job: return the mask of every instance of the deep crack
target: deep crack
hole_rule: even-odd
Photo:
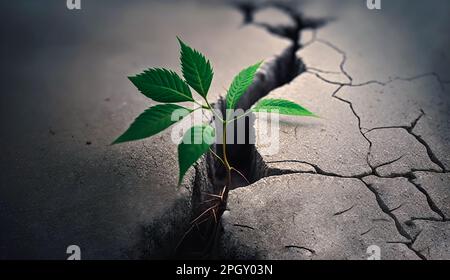
[[[374,194],[377,202],[381,210],[391,218],[394,222],[396,227],[399,234],[411,241],[407,243],[401,243],[405,245],[421,259],[426,261],[426,257],[418,251],[413,248],[413,245],[417,236],[416,237],[412,237],[402,226],[400,222],[397,218],[392,212],[394,210],[390,210],[377,192],[374,187],[369,184],[368,184],[361,179],[360,181]]]
[[[412,175],[409,179],[408,177],[408,181],[416,187],[419,191],[425,195],[429,206],[431,210],[438,214],[442,219],[444,221],[445,221],[447,217],[444,214],[435,203],[432,199],[431,197],[425,189],[419,184],[415,182],[416,177],[413,173]]]
[[[291,40],[291,45],[271,61],[265,63],[257,74],[255,80],[238,103],[237,108],[247,111],[259,100],[275,89],[290,83],[294,78],[305,71],[305,67],[302,61],[296,56],[296,52],[302,47],[299,43],[301,31],[305,29],[316,29],[326,24],[326,20],[305,18],[300,14],[281,5],[276,4],[272,5],[284,12],[296,23],[292,26],[276,26],[262,25],[253,21],[253,13],[264,6],[255,6],[251,3],[234,3],[244,16],[244,24],[253,24],[263,27],[271,33]],[[192,200],[194,217],[205,210],[209,206],[202,205],[204,201],[202,191],[209,191],[215,193],[225,185],[225,178],[226,172],[219,161],[209,154],[206,158],[206,167],[199,168],[202,172],[197,170]],[[217,230],[222,212],[214,214],[215,223],[209,220],[200,226],[193,228],[198,231],[191,236],[191,240],[182,245],[189,249],[182,250],[181,255],[187,254],[196,258],[200,257],[208,257],[214,250],[214,246],[204,247],[201,240],[206,238],[207,244],[211,244],[217,237]],[[241,171],[245,177],[250,179],[250,184],[261,178],[255,158],[255,148],[253,144],[227,145],[227,155],[232,166]],[[231,189],[235,187],[246,186],[248,182],[242,182],[241,176],[233,176]],[[246,117],[246,143],[251,143],[247,132],[253,127]],[[223,156],[221,145],[215,144],[215,151],[219,156]],[[223,112],[225,107],[222,99],[216,104]],[[192,247],[196,250],[200,249],[200,253],[191,254]],[[226,208],[226,199],[224,199],[222,208]],[[243,227],[252,228],[246,226],[236,225]]]
[[[404,229],[399,221],[392,212],[399,209],[402,205],[390,210],[380,196],[372,186],[364,182],[362,178],[372,175],[381,178],[392,178],[401,177],[406,178],[420,191],[426,196],[429,207],[441,217],[443,222],[447,220],[443,213],[432,200],[428,193],[419,185],[414,182],[415,177],[413,171],[403,174],[397,174],[383,177],[376,173],[376,169],[393,163],[402,159],[403,156],[389,162],[383,163],[377,166],[372,166],[369,159],[371,154],[373,144],[367,136],[369,132],[380,129],[394,128],[395,127],[380,127],[369,129],[363,128],[361,118],[356,111],[352,102],[337,95],[345,87],[361,87],[373,84],[385,86],[397,80],[410,81],[428,76],[434,76],[442,88],[450,82],[444,80],[435,72],[427,73],[408,78],[398,77],[390,78],[386,81],[371,80],[360,83],[354,83],[353,77],[346,71],[345,67],[348,57],[346,52],[330,42],[316,37],[316,30],[327,23],[329,19],[309,19],[304,17],[298,12],[283,4],[274,3],[269,1],[262,5],[256,5],[250,2],[242,2],[235,5],[241,12],[244,18],[244,24],[253,24],[263,28],[270,33],[291,40],[291,46],[273,60],[263,66],[263,71],[259,72],[255,81],[239,103],[238,108],[247,110],[260,99],[276,89],[289,83],[296,77],[302,73],[312,74],[326,83],[340,86],[333,92],[332,97],[348,105],[357,120],[360,133],[369,145],[366,157],[367,164],[372,171],[352,176],[347,176],[325,171],[316,164],[298,160],[288,160],[264,162],[253,145],[233,145],[229,147],[231,161],[238,165],[251,166],[250,170],[244,170],[245,175],[251,178],[252,183],[264,177],[296,173],[305,173],[340,178],[347,178],[358,179],[374,194],[379,208],[394,221],[398,233],[410,241],[404,244],[421,259],[426,259],[421,252],[416,251],[412,246],[419,234],[413,237]],[[341,55],[340,72],[327,71],[311,67],[307,68],[296,54],[299,49],[309,46],[316,41],[331,48]],[[268,24],[254,21],[254,12],[267,6],[272,6],[286,13],[296,23],[292,26],[277,25],[273,26]],[[443,172],[437,172],[433,170],[425,170],[437,173],[449,173],[436,156],[429,145],[418,135],[413,131],[417,124],[424,115],[423,110],[420,116],[412,122],[410,126],[399,126],[395,128],[403,128],[426,148],[430,160],[441,168]],[[223,185],[224,174],[218,162],[208,157],[209,182],[215,185]],[[267,168],[268,163],[294,162],[309,165],[315,171],[302,171]],[[313,29],[313,38],[304,45],[300,45],[301,32],[305,29]],[[349,82],[343,83],[330,80],[319,74],[343,74]],[[285,248],[294,248],[306,250],[314,254],[315,251],[301,246],[289,245]],[[233,226],[254,230],[254,228],[246,225],[235,224]],[[353,206],[334,215],[340,215],[351,210]],[[217,153],[221,154],[221,147],[216,147]],[[372,228],[360,234],[363,235],[369,233]],[[251,125],[247,124],[246,129],[252,129]],[[263,172],[256,169],[263,169]]]
[[[308,29],[315,30],[325,25],[330,20],[319,18],[307,18],[289,6],[281,3],[275,3],[270,1],[260,5],[237,3],[236,6],[243,14],[245,23],[261,27],[270,33],[290,40],[291,45],[278,56],[264,64],[256,76],[255,80],[237,104],[237,108],[247,111],[259,100],[274,90],[289,83],[299,75],[305,72],[306,68],[302,60],[295,54],[299,49],[303,48],[299,41],[303,30]],[[242,169],[243,173],[252,183],[262,178],[255,158],[255,148],[253,144],[227,145],[229,161],[238,169]],[[292,19],[294,25],[272,25],[254,21],[253,16],[254,12],[267,7],[273,7],[283,12]],[[226,172],[220,162],[215,161],[211,163],[214,167],[216,180],[218,184],[223,184]],[[250,119],[246,118],[246,143],[253,143],[249,138],[249,130],[254,129]],[[226,109],[223,100],[219,100],[219,108],[223,111]],[[222,157],[222,150],[221,145],[216,145],[216,152]],[[237,184],[238,187],[247,185],[247,183],[241,182]]]

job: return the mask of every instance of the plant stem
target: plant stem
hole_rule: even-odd
[[[214,108],[212,108],[212,107],[206,98],[204,99],[207,105],[206,108],[207,109],[211,110],[214,116],[218,119],[223,123],[224,121],[224,119],[217,114]]]

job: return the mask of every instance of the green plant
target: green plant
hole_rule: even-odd
[[[215,111],[208,101],[207,96],[213,77],[213,70],[210,63],[203,54],[190,47],[178,38],[181,49],[181,64],[184,80],[173,71],[157,68],[149,69],[138,75],[129,77],[130,81],[137,87],[142,94],[157,102],[163,103],[150,108],[140,115],[131,125],[126,132],[116,139],[113,144],[143,139],[154,135],[166,129],[175,123],[170,116],[177,110],[182,110],[181,119],[196,110],[207,110],[212,112],[217,119],[221,121],[223,132],[223,159],[210,148],[215,136],[215,128],[205,124],[193,126],[187,131],[178,147],[179,175],[178,183],[180,184],[187,170],[209,150],[224,164],[227,172],[227,185],[221,193],[221,198],[231,185],[231,174],[233,170],[243,175],[231,166],[228,160],[226,146],[226,133],[228,124],[236,120],[236,118],[231,118],[229,114],[224,118]],[[253,81],[256,73],[262,62],[260,62],[241,71],[233,80],[227,92],[226,99],[226,111],[236,109],[236,105]],[[299,116],[315,116],[314,114],[297,104],[290,101],[279,99],[264,99],[252,108],[252,112],[264,112],[276,110],[281,114]],[[194,109],[189,109],[173,103],[190,102],[198,106]],[[200,103],[193,98],[190,87],[198,93],[205,103]]]

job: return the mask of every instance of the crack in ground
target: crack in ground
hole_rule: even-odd
[[[398,206],[388,210],[391,212],[393,212],[401,208],[401,206],[402,208],[404,204],[403,203]]]
[[[426,258],[422,253],[412,247],[418,235],[417,234],[414,238],[409,234],[407,232],[403,227],[401,223],[397,218],[397,217],[391,212],[395,210],[390,210],[382,199],[381,197],[376,190],[371,184],[368,184],[361,179],[359,180],[375,195],[376,199],[377,202],[381,210],[391,218],[394,222],[396,227],[399,234],[411,241],[406,243],[399,242],[397,243],[401,243],[407,246],[410,250],[416,254],[416,256],[423,260],[426,260]]]
[[[442,222],[449,221],[432,200],[428,193],[422,188],[412,181],[411,176],[414,176],[412,172],[395,177],[387,176],[380,176],[376,174],[372,174],[352,176],[345,176],[318,171],[320,168],[316,169],[317,166],[304,161],[290,160],[282,161],[267,162],[272,163],[293,162],[307,164],[313,167],[318,172],[300,171],[289,171],[285,174],[312,174],[337,178],[358,179],[374,194],[379,208],[393,220],[399,234],[411,241],[404,244],[421,259],[426,260],[425,256],[413,248],[415,237],[409,235],[397,218],[392,212],[401,208],[403,204],[393,209],[389,209],[378,193],[375,188],[364,182],[363,177],[372,175],[381,178],[405,178],[426,196],[427,202],[431,210],[443,218],[441,219],[415,218],[411,218],[411,220],[434,220]],[[360,235],[362,236],[370,232],[373,229],[370,229]],[[277,176],[277,173],[272,175],[266,177]],[[348,210],[343,212],[350,211]]]
[[[372,166],[369,159],[373,144],[365,134],[378,129],[387,129],[382,127],[369,130],[362,127],[361,120],[354,107],[352,102],[337,95],[345,87],[361,87],[373,84],[384,86],[397,80],[410,81],[428,76],[434,76],[442,88],[450,82],[443,80],[435,71],[408,78],[398,77],[390,78],[386,81],[372,80],[360,83],[354,83],[354,78],[346,71],[347,53],[330,42],[316,37],[316,29],[325,25],[330,20],[324,19],[314,19],[304,18],[301,13],[296,12],[286,5],[269,2],[268,6],[272,6],[284,12],[294,20],[295,26],[286,26],[280,25],[274,26],[264,23],[254,21],[254,12],[264,6],[257,6],[251,2],[235,4],[244,17],[244,24],[253,24],[263,28],[270,33],[290,40],[292,44],[265,69],[274,73],[275,80],[270,83],[264,82],[264,74],[261,74],[259,79],[253,83],[245,95],[247,99],[240,103],[238,107],[247,110],[261,98],[265,96],[275,89],[290,83],[293,79],[302,73],[312,74],[327,83],[340,86],[333,92],[332,97],[347,104],[358,121],[358,127],[361,135],[369,144],[366,160],[371,171],[353,176],[344,176],[331,172],[325,171],[315,164],[297,160],[290,160],[267,162],[261,162],[265,166],[270,163],[293,162],[306,164],[312,167],[315,171],[300,171],[269,168],[266,173],[261,176],[257,176],[254,170],[258,167],[255,158],[256,148],[252,147],[243,158],[237,158],[245,164],[251,163],[253,170],[249,171],[253,183],[264,177],[287,174],[300,173],[314,174],[331,177],[359,179],[375,196],[378,206],[385,213],[394,221],[398,233],[410,241],[404,244],[421,259],[427,259],[412,247],[417,236],[411,237],[402,226],[398,219],[392,212],[401,207],[402,205],[394,209],[389,209],[374,188],[363,181],[364,177],[372,175],[382,178],[393,178],[389,176],[382,177],[377,174],[376,169],[393,163],[401,159],[402,157],[377,166]],[[296,54],[299,49],[312,45],[315,41],[332,48],[343,57],[339,67],[342,72],[327,71],[311,67],[307,68]],[[415,127],[424,114],[423,110],[421,115],[408,126],[399,127],[407,130],[419,142],[427,149],[430,160],[442,168],[442,173],[448,172],[432,151],[431,147],[418,135],[413,132]],[[420,186],[414,182],[414,174],[410,173],[395,175],[406,178],[420,191],[426,196],[428,204],[432,210],[441,216],[443,221],[447,219],[432,200],[428,193]],[[333,81],[323,77],[319,74],[343,74],[350,82],[344,83]],[[303,46],[299,42],[303,29],[313,29],[313,38]],[[214,171],[218,170],[216,161],[208,160],[208,167],[213,170],[211,181],[219,176]],[[290,245],[285,248],[296,248],[306,250],[314,254],[316,251],[300,246]],[[235,224],[234,226],[255,230],[253,227]],[[351,210],[353,207],[334,214],[339,215]],[[220,154],[222,149],[218,149],[216,144],[216,151]],[[372,228],[361,234],[364,235],[370,232]]]
[[[301,45],[299,41],[303,30],[309,29],[313,30],[313,35],[317,29],[327,24],[330,19],[318,18],[307,18],[292,8],[288,4],[269,2],[260,5],[256,5],[252,3],[235,3],[234,6],[240,10],[244,17],[244,24],[252,24],[265,30],[270,34],[287,39],[291,42],[290,46],[272,60],[264,64],[256,76],[255,80],[237,104],[237,108],[247,111],[258,101],[274,90],[288,84],[299,75],[305,72],[305,66],[303,62],[296,54],[297,51],[314,42],[315,36],[308,43]],[[249,180],[252,183],[260,179],[258,168],[255,164],[256,160],[254,159],[255,149],[254,144],[247,144],[243,145],[227,145],[229,162],[238,169],[242,171]],[[294,24],[290,25],[272,25],[261,22],[255,22],[253,15],[257,11],[267,7],[274,7],[289,16]],[[226,171],[219,161],[211,162],[215,171],[215,176],[219,184],[223,184]],[[254,128],[246,116],[246,143],[252,143],[249,131]],[[216,153],[222,157],[222,145],[216,145]],[[222,98],[218,104],[221,111],[225,111],[225,105]],[[237,187],[245,186],[249,183],[243,182],[237,182]]]
[[[296,52],[302,47],[299,42],[301,32],[305,29],[316,29],[326,24],[326,20],[305,18],[300,14],[282,5],[274,4],[272,5],[281,10],[291,17],[296,24],[292,26],[272,26],[253,22],[253,14],[259,7],[246,3],[236,5],[244,17],[244,24],[252,23],[257,26],[264,27],[269,33],[286,38],[291,41],[291,45],[271,61],[264,64],[258,72],[254,81],[238,103],[237,108],[247,111],[259,100],[275,89],[290,83],[293,79],[305,71],[303,62],[296,56]],[[212,193],[217,193],[218,187],[223,188],[226,172],[219,161],[208,154],[206,158],[206,166],[197,169],[192,200],[194,207],[193,213],[204,213],[204,209],[211,209],[206,205],[202,205],[203,201],[202,191],[208,190]],[[254,155],[255,147],[250,144],[243,145],[227,145],[229,162],[253,182],[262,178],[256,176],[257,172],[254,170],[258,167],[255,163]],[[214,221],[208,221],[200,227],[194,227],[198,232],[190,240],[185,242],[188,249],[181,252],[181,256],[185,253],[192,255],[191,251],[200,249],[200,256],[207,257],[214,248],[208,247],[201,247],[203,243],[212,244],[213,240],[217,238],[217,230],[222,212],[214,213]],[[245,186],[250,183],[242,182],[242,178],[233,173],[230,189],[234,186]],[[250,123],[246,117],[246,143],[250,143],[249,138]],[[221,145],[215,144],[214,149],[218,155],[223,157]],[[224,112],[225,106],[222,98],[216,105]],[[224,210],[226,206],[226,198],[221,203]],[[199,254],[197,252],[193,257],[198,258]],[[243,225],[235,225],[244,227]]]
[[[385,166],[387,166],[401,160],[404,156],[404,155],[401,156],[393,160],[377,165],[373,167],[375,170]]]
[[[444,89],[443,85],[445,82],[437,73],[433,72],[423,74],[408,78],[398,77],[392,78],[385,82],[382,82],[374,80],[359,84],[353,84],[353,79],[352,78],[345,69],[345,64],[347,60],[347,56],[345,52],[340,49],[336,46],[329,42],[318,38],[317,41],[324,43],[332,48],[342,55],[343,58],[340,65],[341,71],[352,82],[348,83],[338,83],[334,82],[330,83],[339,85],[339,88],[333,92],[332,97],[337,99],[344,103],[348,104],[353,114],[358,119],[358,127],[362,136],[369,144],[369,148],[366,159],[368,164],[372,171],[372,175],[379,177],[382,177],[377,173],[376,169],[382,166],[390,164],[402,158],[397,159],[390,163],[386,163],[376,167],[372,166],[369,159],[372,151],[373,144],[365,134],[378,129],[387,129],[383,127],[374,128],[364,133],[361,124],[361,118],[357,113],[351,101],[342,98],[337,95],[345,86],[358,87],[370,84],[378,84],[384,86],[397,80],[401,80],[410,82],[414,80],[429,76],[435,77],[440,84],[442,89]],[[421,114],[412,122],[410,126],[400,126],[396,127],[404,129],[426,148],[429,159],[441,168],[443,173],[447,172],[446,168],[433,152],[430,146],[422,137],[414,133],[414,129],[425,113],[422,109]],[[437,206],[433,201],[428,193],[420,186],[413,181],[415,177],[411,171],[411,174],[406,174],[405,178],[417,188],[422,193],[426,196],[428,204],[431,210],[435,212],[445,220],[446,218],[442,211]],[[318,78],[322,78],[323,81],[327,82],[327,79],[323,79],[319,74],[315,73]]]
[[[282,174],[314,174],[321,175],[329,177],[344,178],[349,178],[358,179],[371,175],[371,173],[363,173],[351,176],[347,176],[331,172],[329,172],[325,171],[316,164],[311,163],[306,161],[298,160],[280,160],[278,161],[269,161],[265,162],[266,164],[287,163],[297,163],[304,164],[308,165],[314,169],[314,172],[309,171],[287,170],[282,169],[268,168],[267,175],[263,177],[270,177],[279,175],[281,175],[276,173],[278,172],[287,172]]]
[[[425,117],[425,113],[422,109],[421,111],[420,109],[421,113],[409,126],[395,126],[377,127],[370,129],[363,134],[367,134],[373,131],[379,130],[392,129],[402,129],[406,130],[409,134],[415,138],[417,142],[418,142],[423,146],[424,146],[427,152],[428,158],[429,156],[430,161],[437,165],[441,170],[443,172],[447,172],[447,170],[445,166],[437,157],[433,151],[430,146],[421,136],[414,133],[414,130],[419,121],[421,120],[424,115]],[[376,167],[379,168],[380,166]]]
[[[357,118],[358,126],[359,131],[363,138],[368,142],[369,146],[368,152],[366,156],[366,161],[372,172],[373,173],[375,173],[375,168],[371,165],[370,158],[371,151],[373,144],[371,140],[363,133],[363,129],[361,125],[361,119],[359,115],[357,113],[353,105],[353,103],[338,96],[337,95],[340,90],[345,86],[341,85],[340,87],[333,92],[332,97],[344,103],[348,104],[354,116]]]
[[[353,78],[345,69],[345,65],[348,59],[346,52],[339,48],[339,47],[328,41],[317,37],[314,41],[318,42],[330,47],[341,55],[342,59],[340,64],[340,68],[341,72],[350,82],[346,83],[338,82],[329,80],[317,73],[311,72],[306,71],[306,73],[312,74],[325,82],[335,85],[353,87],[360,87],[369,85],[374,84],[385,86],[396,81],[406,81],[410,82],[422,78],[432,76],[437,80],[440,85],[442,90],[444,90],[446,84],[450,84],[450,81],[445,80],[436,72],[429,72],[421,74],[411,77],[402,77],[398,76],[392,77],[385,81],[371,80],[359,83],[354,83]],[[316,69],[314,71],[325,73],[330,72],[322,70]],[[314,68],[307,68],[312,70]]]
[[[236,1],[232,5],[239,10],[244,17],[243,22],[244,25],[253,24],[262,28],[271,34],[287,39],[294,43],[299,45],[299,40],[301,36],[301,31],[310,29],[313,30],[313,39],[302,47],[311,44],[315,39],[315,31],[324,26],[333,19],[329,18],[310,18],[306,17],[300,12],[293,8],[287,3],[269,1],[257,4],[255,3],[244,1]],[[293,21],[293,25],[284,25],[282,24],[274,25],[262,22],[258,22],[254,20],[254,15],[257,11],[272,7],[286,14]]]
[[[391,218],[394,222],[398,232],[404,237],[408,239],[408,240],[412,240],[412,238],[410,234],[401,226],[401,223],[397,218],[392,212],[383,200],[380,195],[376,190],[371,184],[368,184],[361,179],[360,180],[375,196],[377,202],[381,210]]]
[[[236,227],[244,228],[252,230],[256,230],[255,228],[247,225],[235,224],[232,225]]]
[[[412,175],[409,179],[408,177],[408,181],[416,187],[419,191],[425,195],[429,206],[433,212],[437,213],[442,219],[444,222],[447,218],[445,215],[435,203],[432,199],[431,197],[425,189],[419,184],[415,182],[415,178],[416,180],[417,178],[413,173]]]
[[[356,206],[354,205],[353,204],[350,208],[340,211],[334,214],[333,216],[339,216],[351,210]]]
[[[292,245],[288,245],[284,247],[288,249],[289,249],[293,248],[307,251],[311,253],[311,254],[315,254],[316,252],[315,250],[302,246]]]
[[[364,232],[359,235],[362,236],[363,236],[367,234],[373,230],[373,227]]]

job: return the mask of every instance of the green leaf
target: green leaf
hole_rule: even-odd
[[[156,68],[154,69],[149,69],[138,75],[129,78],[132,83],[146,96],[158,102],[171,103],[193,101],[192,95],[188,85],[174,72],[169,70]]]
[[[227,93],[226,101],[227,109],[235,109],[236,105],[242,96],[247,90],[253,81],[256,73],[262,62],[260,62],[243,70],[235,77]]]
[[[192,112],[192,110],[173,104],[163,104],[161,105],[157,105],[148,109],[137,118],[131,125],[126,132],[112,143],[115,144],[131,141],[143,139],[154,135],[164,130],[170,126],[183,118]],[[179,110],[178,115],[178,119],[172,121],[172,114],[177,110]]]
[[[188,169],[204,154],[206,153],[211,145],[215,141],[214,134],[215,134],[214,130],[211,126],[207,125],[202,125],[200,126],[194,126],[189,129],[184,136],[182,142],[179,144],[178,149],[179,167],[180,171],[179,178],[179,184],[181,184],[183,178]]]
[[[182,72],[186,82],[202,96],[206,98],[208,91],[210,87],[213,76],[213,71],[210,63],[203,54],[185,44],[181,39],[177,37],[181,48],[181,59]]]
[[[287,100],[279,99],[264,99],[259,102],[252,110],[254,112],[263,112],[278,111],[279,114],[298,116],[303,116],[318,117],[315,114],[295,103]]]

